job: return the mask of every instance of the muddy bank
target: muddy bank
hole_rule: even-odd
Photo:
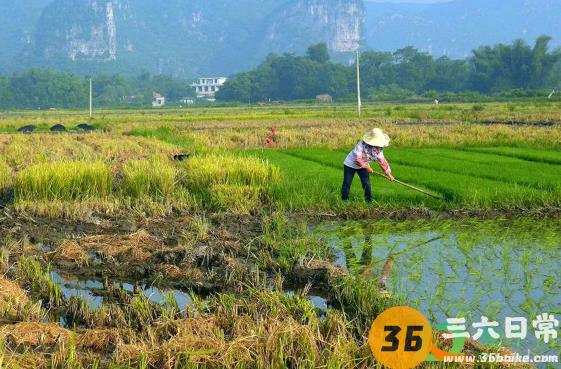
[[[244,284],[255,285],[255,281],[272,279],[278,274],[282,275],[290,289],[298,289],[307,285],[316,290],[327,290],[328,275],[337,275],[341,273],[333,264],[325,251],[326,259],[294,260],[282,265],[278,263],[275,247],[283,247],[282,242],[291,240],[277,240],[278,245],[266,245],[263,241],[263,218],[250,216],[214,215],[204,215],[135,220],[109,217],[85,221],[6,216],[0,223],[0,236],[26,246],[12,248],[10,257],[14,262],[18,257],[33,255],[46,264],[51,264],[58,271],[82,280],[108,280],[136,285],[154,285],[187,291],[192,290],[205,294],[240,290]]]
[[[547,218],[556,219],[561,217],[561,208],[553,207],[546,207],[530,209],[521,207],[517,208],[493,209],[453,209],[441,210],[424,208],[391,209],[377,208],[374,207],[366,209],[345,209],[333,211],[301,212],[294,214],[294,216],[303,218],[313,223],[319,223],[323,221],[338,220],[362,220],[366,219],[375,220],[390,220],[394,221],[407,220],[440,220],[485,219],[487,220],[502,219],[532,218],[539,219]]]

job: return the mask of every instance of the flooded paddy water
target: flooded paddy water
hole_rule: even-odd
[[[321,239],[327,241],[337,255],[337,263],[346,267],[353,273],[383,284],[383,274],[387,277],[387,287],[390,293],[404,297],[408,304],[419,309],[429,318],[433,327],[444,328],[447,318],[465,318],[468,332],[473,336],[476,330],[472,327],[472,323],[480,322],[483,315],[500,324],[495,329],[500,336],[499,340],[486,337],[487,344],[501,344],[521,353],[558,354],[561,346],[561,337],[546,344],[543,340],[535,337],[532,322],[541,313],[551,313],[561,320],[561,224],[560,220],[521,219],[517,220],[449,220],[429,222],[419,221],[392,222],[388,221],[352,221],[323,223],[312,228],[312,232]],[[505,317],[525,317],[528,322],[527,338],[523,339],[505,339]]]

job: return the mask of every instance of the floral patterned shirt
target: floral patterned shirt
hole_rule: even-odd
[[[381,148],[371,146],[367,144],[361,140],[355,147],[347,156],[343,164],[354,169],[365,169],[369,167],[370,162],[377,161],[380,167],[384,172],[387,175],[391,174],[391,169],[387,161],[384,156],[383,152]]]

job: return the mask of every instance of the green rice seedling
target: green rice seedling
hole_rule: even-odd
[[[399,179],[447,196],[447,202],[432,200],[415,192],[384,180],[372,179],[374,196],[379,191],[382,195],[382,206],[399,207],[415,205],[426,205],[439,208],[463,206],[477,208],[528,206],[555,206],[559,200],[558,191],[551,191],[547,189],[558,185],[551,168],[544,173],[544,177],[537,176],[533,179],[520,178],[525,170],[530,169],[530,165],[509,166],[504,172],[511,172],[510,176],[494,169],[492,165],[497,166],[496,162],[475,164],[469,162],[462,165],[455,159],[440,158],[437,154],[432,154],[438,149],[430,149],[428,156],[423,156],[423,149],[397,149],[386,154],[392,166],[393,174]],[[290,155],[302,156],[316,162],[336,168],[342,159],[343,153],[320,149],[307,149],[305,150],[289,150]],[[340,183],[334,183],[333,193],[340,187]],[[390,196],[384,196],[385,187]],[[338,193],[334,193],[330,198],[338,197]],[[528,187],[531,182],[535,188]],[[356,190],[361,195],[361,188]],[[445,150],[449,153],[455,150]]]
[[[141,293],[139,293],[134,295],[130,301],[129,306],[127,306],[128,314],[128,322],[131,324],[137,324],[140,326],[145,326],[151,324],[159,315],[155,305],[159,305],[151,302],[148,297]]]
[[[398,298],[385,296],[381,292],[376,283],[372,283],[372,281],[351,276],[346,277],[344,276],[331,281],[331,295],[332,299],[347,315],[348,319],[354,322],[353,326],[355,334],[360,337],[366,334],[372,323],[372,319],[388,308],[399,305],[401,302]]]
[[[203,215],[197,215],[192,218],[192,220],[189,224],[189,228],[194,234],[197,240],[204,240],[209,237],[209,233],[211,229],[211,225],[207,218]]]
[[[135,160],[127,162],[123,167],[122,171],[123,177],[122,192],[125,196],[129,196],[135,198],[151,197],[156,198],[164,198],[172,195],[175,189],[176,173],[175,167],[165,159],[154,157],[149,160]]]
[[[327,208],[333,207],[334,203],[333,199],[337,199],[342,179],[341,174],[332,168],[312,165],[301,159],[295,158],[276,150],[258,151],[252,152],[249,154],[267,159],[273,164],[278,167],[281,173],[279,182],[272,185],[272,196],[278,204],[292,210],[308,208],[308,209]]]
[[[69,201],[92,198],[96,198],[103,199],[108,197],[111,193],[112,176],[107,165],[100,162],[62,162],[58,163],[46,163],[33,165],[28,167],[17,173],[15,180],[15,193],[16,201],[65,200]]]
[[[342,213],[350,209],[365,208],[362,190],[359,179],[355,178],[351,192],[351,200],[349,204],[342,203],[340,197],[343,161],[345,156],[342,152],[323,149],[303,149],[299,150],[279,151],[275,150],[260,152],[254,152],[255,155],[262,155],[279,167],[282,173],[281,180],[278,185],[274,186],[274,197],[280,205],[284,205],[287,209],[294,210],[304,209],[311,212],[321,209],[339,209]],[[423,196],[407,189],[403,189],[382,179],[372,178],[373,193],[375,201],[380,201],[375,206],[389,208],[423,204],[428,202]]]
[[[163,296],[164,302],[161,308],[161,318],[165,320],[171,320],[180,318],[181,314],[181,309],[177,300],[173,293],[169,292],[165,292]]]
[[[533,162],[538,162],[561,165],[561,151],[557,150],[549,150],[542,148],[538,149],[534,147],[529,148],[509,147],[477,147],[473,148],[467,148],[466,150],[485,153],[490,153],[504,156],[517,158]]]
[[[186,134],[181,132],[175,131],[168,127],[160,127],[155,129],[145,128],[136,128],[129,132],[130,135],[151,138],[155,138],[162,141],[184,148],[190,149],[194,148],[195,144],[193,138]]]
[[[75,342],[75,334],[71,334],[68,341],[68,348],[63,343],[59,348],[59,355],[63,358],[60,367],[64,369],[80,369],[84,368],[82,364],[78,355]],[[57,367],[56,363],[53,368]],[[53,357],[57,357],[54,354]]]
[[[286,271],[290,270],[297,262],[304,262],[315,259],[328,259],[332,257],[332,252],[325,242],[308,236],[305,223],[296,223],[291,221],[280,213],[275,213],[269,217],[264,217],[262,229],[263,235],[260,240],[262,246],[258,248],[260,253],[257,259],[263,269],[280,269]]]
[[[423,148],[421,149],[404,149],[396,150],[391,156],[391,160],[403,164],[413,164],[417,166],[496,180],[512,183],[521,183],[539,189],[553,191],[561,189],[561,184],[558,178],[559,168],[555,165],[536,162],[529,162],[521,159],[480,152],[437,148]],[[497,170],[497,163],[501,163],[501,171]],[[522,151],[525,149],[516,149]]]
[[[16,270],[16,274],[27,287],[42,300],[47,302],[50,307],[60,307],[64,302],[64,297],[59,285],[52,279],[50,267],[48,265],[46,269],[44,269],[36,258],[21,256],[18,261]]]

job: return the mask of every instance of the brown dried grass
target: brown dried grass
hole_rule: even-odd
[[[167,279],[179,279],[185,277],[185,274],[178,266],[170,264],[161,264],[163,265],[158,265],[155,267],[156,271],[160,272]]]
[[[86,263],[88,259],[87,253],[84,251],[76,241],[68,240],[64,240],[57,248],[54,252],[48,256],[54,260],[58,260],[67,262],[76,263],[81,265]]]
[[[26,304],[30,302],[30,301],[25,291],[14,282],[10,280],[0,277],[0,303],[8,301],[17,304]]]
[[[62,342],[66,344],[70,338],[71,332],[53,323],[26,322],[22,322],[12,325],[5,325],[0,328],[0,337],[16,346],[26,346],[30,347],[47,346],[52,346]]]
[[[106,352],[112,350],[120,345],[124,345],[130,338],[134,336],[134,332],[129,330],[117,329],[90,329],[78,335],[76,342],[77,347],[82,349],[93,350],[99,352]]]
[[[164,245],[162,241],[143,230],[140,230],[128,235],[118,235],[114,236],[104,235],[89,236],[84,238],[79,241],[81,247],[87,250],[93,250],[105,255],[115,258],[121,258],[128,261],[143,262],[150,258],[152,251],[164,249]]]

